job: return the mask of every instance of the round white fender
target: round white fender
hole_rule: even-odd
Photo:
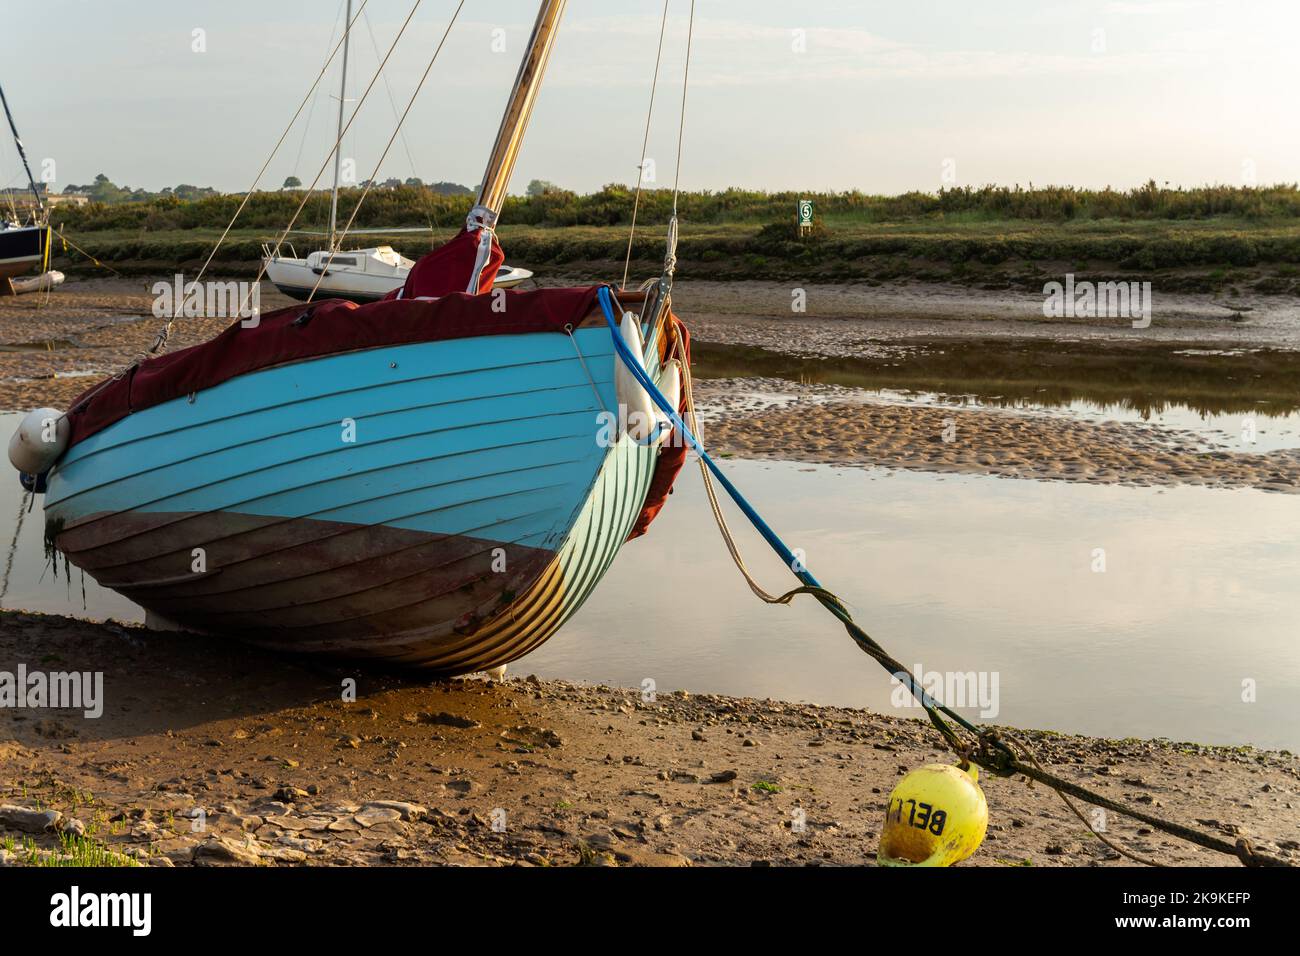
[[[615,359],[615,389],[619,410],[620,422],[625,433],[634,440],[642,442],[650,437],[658,424],[655,404],[622,360],[616,354]],[[639,320],[632,312],[625,312],[620,323],[620,334],[643,371],[645,366],[641,363],[644,347]]]
[[[69,424],[62,411],[51,408],[40,408],[28,413],[22,420],[9,441],[8,453],[11,464],[20,472],[36,475],[42,474],[55,464],[66,449],[70,430]]]

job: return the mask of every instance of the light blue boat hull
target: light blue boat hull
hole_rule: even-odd
[[[468,338],[366,349],[250,372],[195,395],[139,410],[73,446],[49,477],[46,501],[47,535],[71,563],[174,626],[299,651],[381,659],[463,674],[519,658],[548,637],[585,601],[611,563],[644,505],[658,451],[635,443],[609,426],[615,411],[614,356],[607,328],[595,326],[574,331]]]

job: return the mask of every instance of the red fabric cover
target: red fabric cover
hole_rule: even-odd
[[[455,237],[421,257],[412,267],[403,288],[389,294],[386,299],[402,298],[435,297],[465,292],[476,261],[480,234],[462,229]],[[505,258],[504,253],[493,234],[488,261],[480,275],[479,293],[491,291],[497,273]]]
[[[133,412],[212,387],[240,375],[279,364],[366,348],[468,337],[553,331],[562,333],[566,324],[581,322],[595,306],[597,286],[581,288],[552,288],[528,291],[503,291],[505,308],[499,311],[492,309],[499,297],[458,292],[435,300],[385,300],[360,306],[343,300],[326,300],[310,306],[301,304],[264,314],[256,328],[244,328],[237,322],[206,343],[150,359],[128,370],[119,378],[88,389],[71,404],[69,447],[112,424]],[[295,320],[309,312],[309,321],[295,326]]]
[[[684,438],[674,430],[661,447],[659,456],[643,508],[628,536],[629,540],[643,535],[665,505],[674,483],[687,458],[688,447]],[[689,333],[685,324],[672,315],[670,320],[675,324],[680,337],[682,348],[680,359],[689,366]],[[686,422],[687,410],[687,394],[683,388],[678,410],[680,416]]]

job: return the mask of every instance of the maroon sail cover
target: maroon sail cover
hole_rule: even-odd
[[[487,295],[505,255],[494,237],[477,296],[464,292],[477,258],[478,236],[462,229],[453,239],[426,254],[412,267],[404,286],[381,301],[360,305],[342,299],[295,305],[261,315],[257,326],[247,327],[237,321],[207,342],[142,361],[120,374],[81,393],[68,408],[69,447],[95,434],[136,411],[209,389],[233,378],[268,367],[369,348],[470,337],[564,331],[567,326],[577,326],[594,311],[598,286],[511,291]],[[674,438],[661,450],[645,504],[628,538],[640,536],[659,513],[686,458],[686,447]],[[672,317],[680,332],[685,361],[689,361],[689,337],[680,321]],[[624,294],[625,302],[641,297]],[[680,410],[685,414],[685,395]]]
[[[421,257],[411,268],[404,286],[388,295],[387,299],[401,298],[438,297],[466,291],[477,257],[479,234],[463,230],[444,244]],[[488,259],[480,275],[479,293],[491,291],[497,273],[505,258],[504,253],[493,234]]]
[[[247,328],[236,322],[208,342],[149,359],[127,370],[118,377],[86,390],[72,403],[68,413],[71,446],[136,411],[215,386],[237,376],[276,365],[367,348],[470,337],[554,331],[561,334],[569,324],[576,326],[595,308],[597,286],[498,292],[506,297],[504,308],[493,308],[496,296],[458,292],[435,299],[395,299],[360,305],[342,300],[328,300],[308,305],[297,305],[261,315],[258,326]]]

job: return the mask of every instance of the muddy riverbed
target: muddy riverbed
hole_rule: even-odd
[[[1287,303],[1170,299],[1142,335],[1125,323],[1047,323],[1035,298],[944,289],[810,288],[807,313],[792,314],[783,284],[682,282],[676,304],[695,334],[698,395],[707,440],[783,527],[907,663],[994,669],[1004,679],[1001,714],[1060,773],[1121,801],[1298,860],[1300,763],[1292,754],[1300,669],[1293,643],[1296,546],[1285,538],[1300,474],[1295,355],[1300,319]],[[45,809],[117,854],[156,864],[857,864],[872,861],[888,790],[905,770],[944,757],[927,726],[891,704],[889,679],[812,609],[753,609],[711,531],[697,489],[677,494],[647,540],[631,545],[583,613],[503,682],[442,682],[281,658],[215,641],[149,634],[133,624],[139,610],[94,586],[49,578],[39,548],[40,505],[19,529],[15,484],[0,531],[11,546],[0,610],[0,666],[102,672],[107,700],[103,716],[0,709],[0,803]],[[58,405],[147,350],[158,334],[147,281],[100,280],[0,302],[0,410]],[[975,865],[1126,865],[1048,790],[986,777],[993,824]],[[1106,833],[1132,851],[1175,865],[1221,862],[1214,856],[1112,816]],[[54,830],[28,832],[0,810],[0,863],[56,851]],[[676,581],[681,607],[667,634],[644,585],[648,573]],[[172,333],[171,348],[203,340],[226,322],[185,320]],[[1243,705],[1242,680],[1261,683],[1259,702]],[[1095,548],[1104,547],[1116,570],[1096,575]],[[758,559],[755,567],[777,587],[782,570]],[[730,616],[693,611],[726,603]],[[263,309],[286,303],[268,292]]]

